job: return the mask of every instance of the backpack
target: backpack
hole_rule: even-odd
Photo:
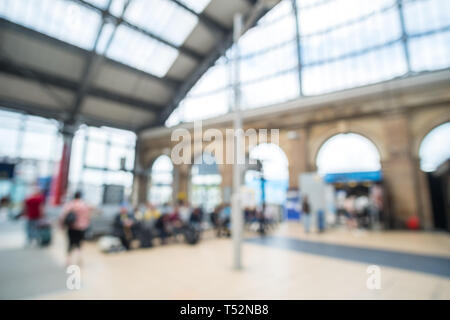
[[[70,211],[66,216],[63,222],[65,227],[69,228],[72,227],[75,222],[77,217],[75,213],[76,212]]]

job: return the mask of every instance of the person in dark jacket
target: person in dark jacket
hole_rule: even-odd
[[[126,207],[122,207],[119,213],[115,217],[113,226],[115,235],[120,238],[122,244],[126,250],[131,250],[131,245],[130,247],[131,242],[134,238],[134,228],[137,222],[132,214],[131,215]]]
[[[309,201],[307,196],[306,194],[303,198],[302,205],[302,209],[304,229],[306,233],[309,233],[310,231],[310,224],[311,216],[310,218],[311,211]]]
[[[203,216],[203,212],[202,208],[198,207],[193,210],[190,216],[189,222],[192,224],[192,223],[196,224],[200,224],[202,222]]]

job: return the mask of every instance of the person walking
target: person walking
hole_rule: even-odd
[[[86,203],[82,198],[82,193],[78,191],[74,194],[74,199],[66,204],[63,208],[62,214],[60,218],[60,222],[61,226],[67,229],[68,243],[67,265],[76,264],[80,266],[82,264],[81,249],[82,243],[86,229],[89,227],[93,208]]]
[[[27,220],[26,228],[27,242],[28,246],[32,244],[33,240],[39,241],[39,233],[38,226],[39,220],[44,217],[44,211],[45,197],[40,188],[36,186],[33,191],[31,195],[25,199],[24,203],[24,207],[23,211],[21,215],[25,216]]]
[[[310,231],[310,219],[311,221],[310,212],[310,206],[309,201],[307,196],[306,194],[303,198],[302,205],[303,221],[305,233],[309,233]]]

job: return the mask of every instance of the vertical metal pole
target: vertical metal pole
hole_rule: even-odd
[[[403,0],[397,0],[397,8],[399,16],[400,23],[401,29],[402,34],[401,37],[405,58],[407,66],[407,74],[411,73],[411,64],[409,51],[408,46],[408,35],[406,30],[406,26],[404,17],[403,6]]]
[[[141,139],[138,134],[136,137],[134,151],[134,160],[132,174],[133,174],[133,178],[131,196],[132,202],[131,200],[133,206],[138,206],[141,200],[140,196],[142,193],[142,189],[141,191],[142,184],[140,180],[142,177],[141,175],[142,173],[140,161],[141,145]],[[145,200],[148,201],[147,197],[148,193],[148,179],[146,182]]]
[[[240,197],[241,177],[241,168],[242,164],[239,163],[240,157],[238,153],[241,152],[242,134],[242,119],[240,107],[241,101],[239,63],[239,49],[238,42],[242,32],[243,22],[242,14],[236,14],[234,18],[234,32],[233,36],[234,44],[234,76],[233,80],[234,90],[234,150],[233,177],[232,214],[231,220],[232,226],[233,254],[233,265],[234,269],[238,270],[242,268],[241,257],[241,250],[243,227],[243,219],[241,209]]]
[[[78,179],[78,185],[77,189],[81,190],[84,186],[84,175],[86,167],[87,147],[88,149],[89,139],[89,131],[87,126],[85,129],[84,127],[84,135],[85,133],[84,140],[82,156],[82,167],[81,171],[80,176]]]
[[[296,36],[296,51],[298,62],[298,71],[297,69],[298,74],[299,90],[299,96],[303,96],[302,75],[302,60],[301,45],[300,26],[298,12],[299,14],[296,0],[291,0],[292,2],[293,12],[295,20]]]

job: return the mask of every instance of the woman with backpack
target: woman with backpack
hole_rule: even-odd
[[[83,201],[81,192],[77,191],[74,196],[73,200],[68,202],[64,207],[60,219],[60,223],[62,227],[67,229],[68,241],[68,248],[67,265],[76,264],[80,266],[82,262],[81,255],[81,247],[85,231],[90,226],[91,213],[93,208]],[[71,260],[74,256],[74,261]]]

